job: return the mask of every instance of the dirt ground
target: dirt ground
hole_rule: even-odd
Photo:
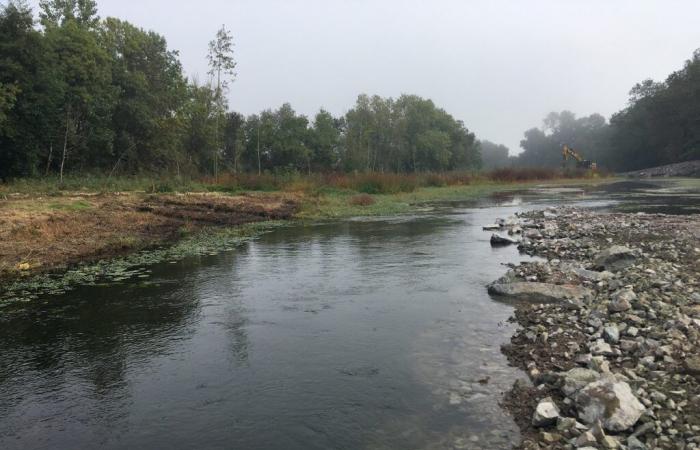
[[[137,193],[81,194],[76,193],[53,197],[12,196],[0,201],[0,280],[64,268],[78,262],[89,262],[172,241],[185,234],[204,227],[233,226],[253,222],[291,218],[298,209],[299,199],[294,193],[266,193],[232,196],[214,193],[180,194],[141,194]]]

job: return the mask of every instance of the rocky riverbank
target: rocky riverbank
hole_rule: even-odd
[[[621,175],[635,178],[654,177],[700,177],[700,160],[696,160],[672,164],[656,167],[630,172],[625,173]]]
[[[509,235],[525,253],[542,257],[543,261],[525,263],[512,267],[506,275],[489,286],[489,291],[496,299],[516,301],[515,321],[521,326],[503,351],[512,363],[526,371],[532,383],[516,383],[504,399],[504,406],[512,413],[523,434],[521,449],[615,448],[635,450],[650,449],[700,449],[700,267],[700,220],[695,216],[674,216],[655,214],[602,213],[583,209],[565,208],[530,212],[499,222],[502,237]],[[503,240],[496,238],[491,243],[502,244]]]

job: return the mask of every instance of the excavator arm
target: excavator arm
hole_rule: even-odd
[[[567,162],[569,158],[576,160],[576,165],[578,168],[589,169],[594,171],[597,170],[597,164],[594,162],[585,159],[577,152],[566,144],[562,145],[562,153],[563,159],[562,166],[565,167]]]

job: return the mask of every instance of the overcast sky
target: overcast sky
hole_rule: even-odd
[[[598,112],[606,116],[624,107],[630,87],[646,78],[662,79],[682,65],[700,45],[700,1],[592,0],[480,1],[420,0],[98,0],[100,15],[123,18],[164,35],[171,48],[179,50],[186,74],[205,79],[207,43],[223,23],[234,35],[238,76],[229,93],[232,109],[248,114],[290,102],[296,110],[311,117],[322,106],[337,115],[349,110],[359,93],[396,97],[406,92],[430,98],[461,121],[480,138],[502,143],[519,153],[519,141],[526,129],[539,125],[549,111],[568,109],[580,116]]]

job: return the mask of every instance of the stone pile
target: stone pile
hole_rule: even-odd
[[[494,298],[516,301],[515,319],[521,327],[503,350],[511,362],[527,372],[533,385],[516,384],[504,401],[523,431],[522,449],[614,448],[619,449],[700,449],[700,239],[700,221],[696,217],[598,212],[564,207],[563,209],[528,212],[508,222],[513,233],[521,236],[519,247],[522,252],[547,259],[513,266],[506,275],[488,287]]]

